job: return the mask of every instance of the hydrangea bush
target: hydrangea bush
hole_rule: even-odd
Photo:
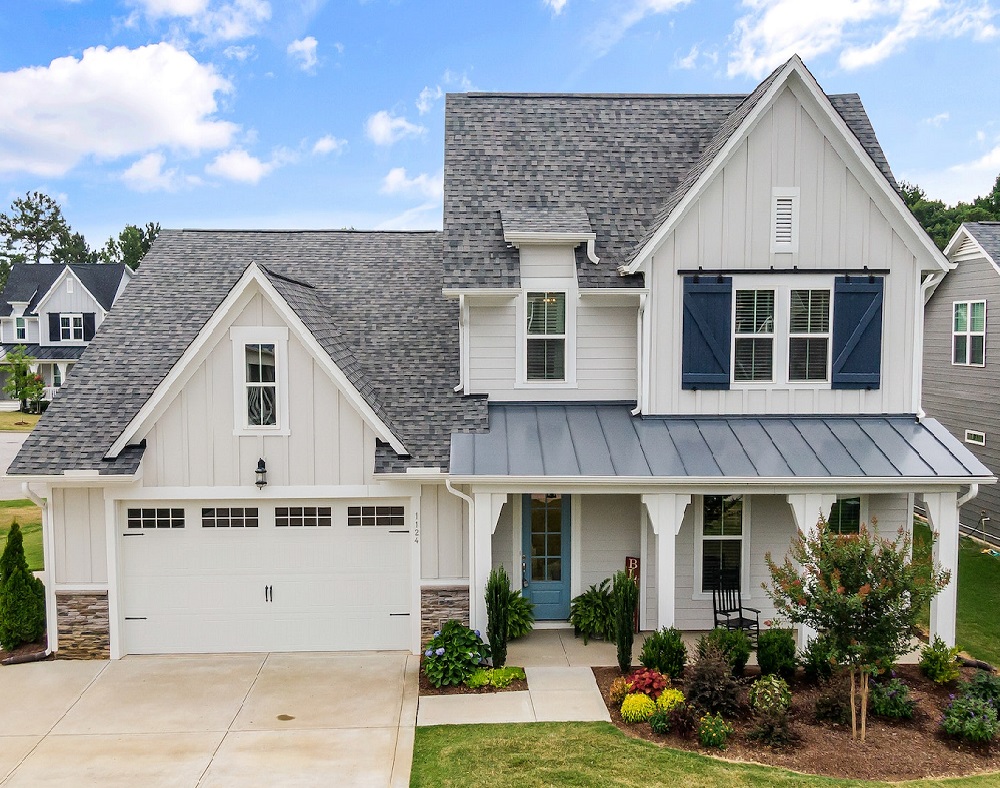
[[[484,666],[490,655],[489,645],[484,643],[478,630],[472,630],[455,620],[450,620],[438,631],[424,648],[423,669],[432,685],[439,688],[446,685],[458,685],[463,683],[479,668]]]

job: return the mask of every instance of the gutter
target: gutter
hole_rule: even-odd
[[[475,503],[472,497],[458,490],[452,486],[452,482],[450,478],[445,480],[445,486],[447,491],[452,494],[467,502],[470,507],[470,514],[474,509]]]
[[[925,305],[944,276],[944,272],[935,272],[928,275],[919,285],[919,296],[917,300],[916,321],[914,337],[914,355],[917,361],[913,366],[913,408],[919,422],[925,418],[926,414],[922,407],[922,375]]]
[[[43,559],[46,572],[51,572],[51,578],[47,573],[45,585],[46,629],[46,637],[47,647],[43,656],[34,655],[34,658],[23,658],[22,661],[31,661],[43,659],[58,648],[58,633],[55,592],[54,549],[54,532],[48,500],[38,495],[32,490],[28,481],[24,481],[21,485],[22,494],[40,508],[42,520]]]
[[[630,412],[632,416],[640,415],[643,409],[644,375],[645,371],[643,367],[644,349],[644,333],[645,315],[648,296],[643,293],[640,298],[637,316],[637,388],[636,405],[635,409]]]
[[[968,492],[957,501],[957,507],[960,508],[971,501],[976,498],[979,492],[979,483],[971,483]]]

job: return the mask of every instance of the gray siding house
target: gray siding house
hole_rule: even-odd
[[[711,590],[725,572],[767,616],[765,552],[783,553],[798,530],[813,529],[822,515],[843,533],[875,520],[885,534],[911,526],[915,495],[923,495],[938,533],[936,557],[944,567],[957,568],[959,507],[976,486],[996,479],[958,439],[919,411],[923,286],[942,277],[949,264],[906,209],[858,96],[827,96],[795,56],[746,96],[461,94],[447,97],[443,230],[423,233],[164,230],[67,386],[26,442],[11,468],[43,507],[50,645],[66,657],[176,652],[417,649],[433,630],[453,616],[486,630],[484,587],[491,568],[503,565],[549,625],[565,626],[571,597],[629,563],[640,567],[640,626],[712,627]],[[953,582],[932,604],[931,630],[953,643],[957,586]]]
[[[952,269],[932,291],[925,309],[923,403],[927,413],[940,421],[976,456],[994,472],[1000,468],[1000,344],[997,340],[1000,303],[1000,223],[994,222],[963,223],[944,250]],[[1000,488],[984,485],[976,498],[961,509],[961,525],[965,529],[985,535],[1000,544]]]

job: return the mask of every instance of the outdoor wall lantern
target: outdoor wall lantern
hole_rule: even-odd
[[[267,483],[266,475],[268,475],[264,458],[260,458],[257,465],[255,473],[256,479],[255,483],[258,488],[262,490]]]

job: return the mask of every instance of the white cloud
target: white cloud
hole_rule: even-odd
[[[96,47],[85,50],[80,58],[62,57],[47,65],[0,73],[0,93],[5,103],[0,125],[0,172],[25,172],[48,176],[62,176],[87,156],[111,160],[160,148],[181,149],[194,153],[228,146],[239,126],[216,118],[216,93],[229,93],[233,86],[209,65],[199,63],[193,56],[164,42],[132,49]]]
[[[628,3],[616,4],[617,15],[599,24],[596,30],[589,37],[589,43],[598,56],[602,56],[612,49],[632,27],[644,20],[647,16],[669,13],[691,2],[691,0],[632,0]]]
[[[152,20],[165,18],[182,19],[186,21],[190,31],[214,40],[228,41],[246,38],[258,33],[262,24],[271,18],[271,7],[267,0],[231,0],[227,2],[214,2],[210,0],[131,0],[131,4],[136,7]]]
[[[250,184],[256,184],[264,177],[283,165],[294,162],[297,158],[294,152],[284,148],[277,149],[273,152],[271,160],[266,162],[250,154],[244,148],[234,148],[219,155],[205,167],[206,173],[232,181]]]
[[[210,0],[133,0],[132,4],[140,9],[151,18],[172,17],[188,17],[204,13]]]
[[[347,144],[347,139],[339,139],[331,135],[325,135],[317,140],[312,148],[313,155],[326,155],[330,153],[340,153]]]
[[[698,45],[696,43],[686,55],[676,60],[676,67],[683,70],[695,69],[697,60],[700,53]]]
[[[901,51],[914,39],[969,36],[978,40],[993,38],[1000,33],[992,22],[996,14],[986,3],[970,4],[964,0],[829,0],[825,2],[802,2],[798,0],[742,0],[747,13],[737,20],[733,35],[735,46],[729,57],[728,72],[730,76],[746,74],[759,79],[796,53],[807,61],[823,54],[836,53],[840,68],[851,70],[875,64]]]
[[[303,71],[311,74],[315,73],[316,67],[318,62],[317,55],[317,49],[318,43],[316,38],[312,36],[308,36],[302,39],[292,41],[287,47],[286,52],[292,59],[297,61],[299,68]]]
[[[126,170],[122,174],[122,179],[129,188],[139,192],[160,191],[173,191],[178,187],[180,178],[179,171],[175,168],[164,170],[166,159],[162,152],[154,152],[146,155],[135,162]]]
[[[427,202],[409,209],[398,215],[382,221],[377,224],[374,229],[379,230],[411,230],[440,229],[442,222],[442,206],[440,202]]]
[[[428,198],[441,200],[443,196],[443,172],[433,176],[426,173],[422,173],[412,178],[407,177],[406,168],[398,167],[390,170],[383,180],[380,191],[385,194],[396,194],[409,195],[418,194]]]
[[[255,58],[256,52],[254,45],[230,45],[223,50],[223,53],[227,58],[242,62]]]
[[[387,111],[382,110],[375,113],[368,118],[365,125],[366,134],[370,140],[377,145],[384,146],[391,145],[409,136],[419,136],[426,133],[426,128],[420,125],[409,122],[405,118],[392,115]]]
[[[459,92],[467,92],[477,90],[465,71],[460,73],[447,69],[442,76],[442,80],[445,85],[451,87],[456,87]]]
[[[568,1],[569,0],[543,0],[544,4],[550,8],[555,15],[559,15],[565,7]]]
[[[924,124],[936,127],[940,127],[949,120],[950,116],[949,112],[946,111],[933,116],[926,118],[921,122]]]
[[[415,103],[420,115],[427,114],[432,108],[434,103],[442,98],[444,94],[443,89],[438,85],[433,88],[426,86],[422,89]]]

